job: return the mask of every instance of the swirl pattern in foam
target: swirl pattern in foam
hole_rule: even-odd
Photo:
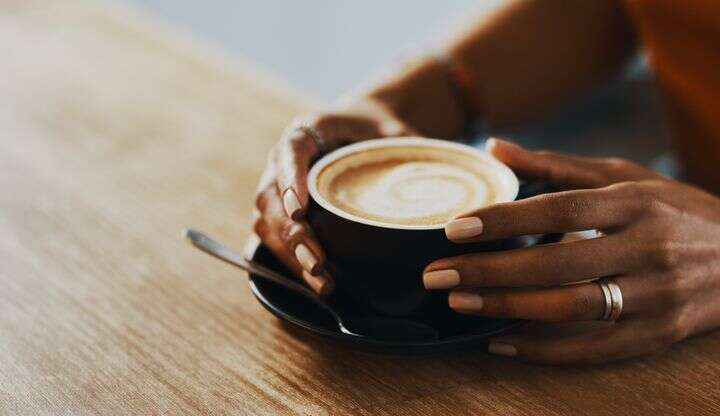
[[[460,151],[420,146],[402,146],[363,150],[336,160],[327,166],[318,176],[318,190],[325,199],[340,209],[358,217],[391,224],[420,224],[427,225],[444,224],[459,213],[496,202],[497,188],[503,185],[496,166]]]

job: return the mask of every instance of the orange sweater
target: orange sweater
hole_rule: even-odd
[[[720,195],[720,0],[625,0],[629,14],[643,42],[659,83],[665,95],[669,115],[676,139],[676,146],[688,180]]]

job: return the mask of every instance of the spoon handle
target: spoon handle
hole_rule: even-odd
[[[248,272],[262,277],[308,298],[317,304],[328,310],[328,306],[314,292],[297,282],[257,263],[251,260],[245,259],[241,254],[226,246],[218,242],[201,232],[193,229],[185,229],[184,234],[185,238],[194,246],[204,252],[227,263],[231,264]]]

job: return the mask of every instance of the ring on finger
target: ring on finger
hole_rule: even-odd
[[[296,127],[296,131],[303,133],[311,138],[317,147],[320,154],[325,154],[332,150],[332,148],[327,140],[324,139],[318,130],[310,126],[306,125],[301,125]]]
[[[619,286],[610,279],[599,279],[597,282],[604,295],[605,305],[605,310],[601,320],[608,321],[616,321],[622,313],[623,305],[623,301],[622,292]]]

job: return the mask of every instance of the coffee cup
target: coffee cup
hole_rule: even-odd
[[[396,316],[422,315],[432,311],[449,311],[446,293],[427,291],[422,285],[422,271],[427,264],[437,259],[471,252],[505,250],[531,245],[537,241],[537,236],[516,237],[498,241],[460,244],[449,241],[444,234],[444,225],[457,214],[487,205],[515,200],[519,191],[519,181],[511,169],[481,150],[463,144],[428,138],[404,137],[369,140],[343,147],[322,157],[312,166],[308,175],[308,186],[311,198],[307,218],[326,254],[328,271],[335,277],[337,291],[376,314]]]

